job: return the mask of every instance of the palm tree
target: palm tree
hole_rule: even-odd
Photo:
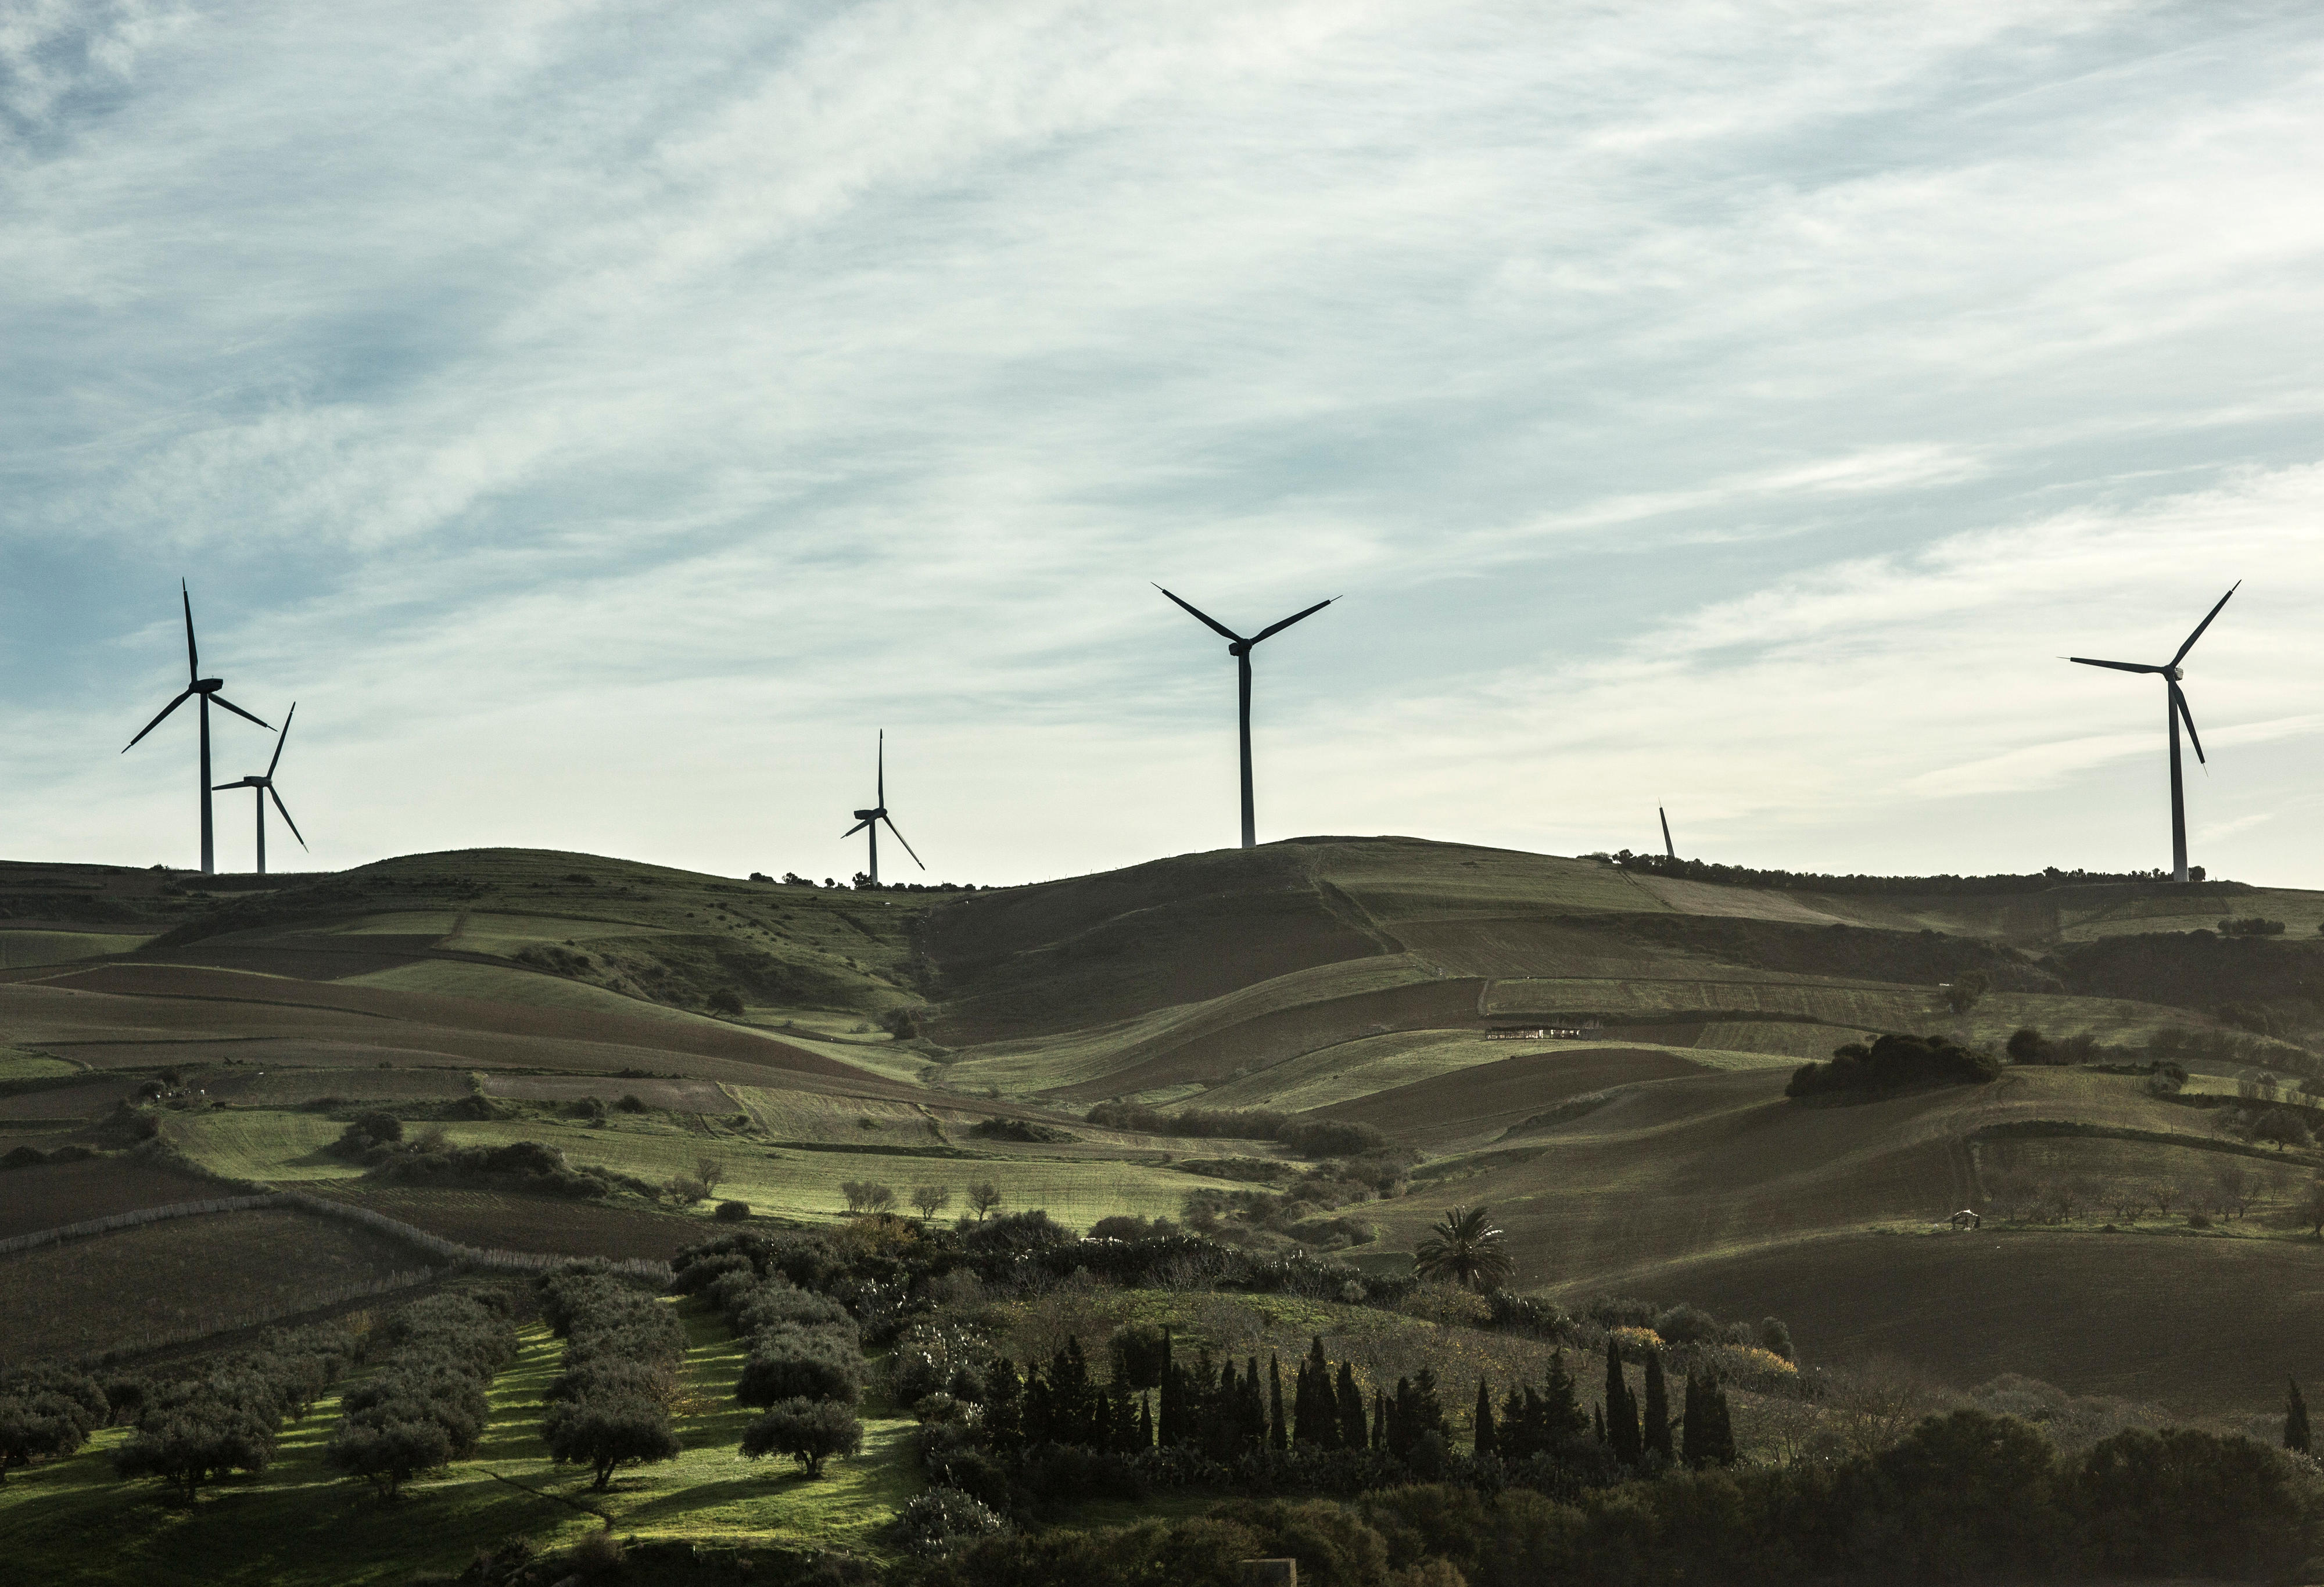
[[[1449,1281],[1480,1291],[1501,1286],[1508,1278],[1512,1265],[1502,1231],[1490,1224],[1487,1207],[1453,1207],[1415,1250],[1415,1274],[1424,1279]]]

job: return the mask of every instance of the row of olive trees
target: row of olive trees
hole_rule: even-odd
[[[839,1185],[850,1214],[881,1213],[892,1211],[899,1203],[894,1186],[878,1181],[847,1180]],[[951,1204],[954,1193],[950,1186],[928,1183],[911,1187],[908,1199],[924,1220],[932,1219]],[[1001,1205],[1004,1199],[993,1182],[982,1181],[967,1186],[964,1202],[981,1223]]]
[[[2134,1222],[2151,1213],[2165,1219],[2181,1213],[2193,1220],[2242,1219],[2260,1202],[2288,1202],[2305,1220],[2315,1204],[2324,1207],[2324,1181],[2302,1189],[2284,1171],[2257,1172],[2237,1161],[2218,1165],[2209,1176],[2190,1177],[2164,1173],[2146,1177],[2102,1177],[2094,1174],[2043,1174],[2023,1169],[2002,1170],[1986,1176],[1987,1204],[2007,1219],[2071,1223],[2093,1217],[2109,1217],[2118,1223]]]

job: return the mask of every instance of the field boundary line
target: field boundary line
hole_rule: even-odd
[[[0,1255],[13,1254],[71,1239],[180,1217],[265,1207],[277,1204],[279,1198],[273,1192],[143,1208],[0,1240]]]
[[[281,1202],[325,1216],[362,1224],[438,1256],[452,1265],[485,1271],[544,1273],[584,1259],[570,1256],[467,1246],[362,1205],[296,1191],[276,1192]],[[668,1282],[673,1274],[669,1263],[633,1258],[609,1260],[613,1272]]]

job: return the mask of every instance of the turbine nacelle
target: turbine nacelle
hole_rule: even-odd
[[[876,819],[885,817],[887,813],[884,807],[869,809],[857,809],[853,812],[853,817],[860,821]]]
[[[214,695],[223,688],[223,679],[219,678],[196,679],[188,686],[189,692],[205,695]]]

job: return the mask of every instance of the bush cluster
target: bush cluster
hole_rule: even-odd
[[[0,1376],[0,1482],[9,1470],[77,1453],[91,1430],[109,1424],[114,1409],[105,1388],[91,1376],[60,1365],[44,1363],[18,1368]]]
[[[473,1453],[489,1416],[488,1390],[493,1378],[514,1352],[515,1340],[502,1296],[443,1294],[405,1307],[390,1317],[378,1336],[389,1352],[374,1375],[342,1397],[342,1421],[323,1453],[328,1468],[369,1481],[385,1499],[393,1499],[409,1479]]]
[[[1830,1063],[1807,1063],[1794,1074],[1784,1094],[1794,1098],[1850,1093],[1876,1093],[1927,1084],[1984,1084],[1999,1077],[2001,1061],[1987,1051],[1965,1047],[1942,1037],[1893,1034],[1879,1035],[1871,1044],[1849,1043],[1837,1048]]]
[[[154,1477],[167,1483],[188,1503],[194,1502],[200,1486],[230,1471],[257,1472],[271,1464],[283,1419],[306,1414],[326,1389],[344,1374],[353,1351],[346,1335],[319,1328],[263,1335],[256,1349],[214,1360],[195,1373],[140,1392],[132,1436],[110,1453],[115,1471],[123,1480]]]
[[[555,1462],[588,1465],[597,1491],[605,1490],[618,1467],[673,1459],[681,1452],[670,1419],[686,1351],[686,1333],[674,1310],[598,1261],[573,1263],[537,1282],[542,1315],[554,1333],[567,1340],[561,1371],[543,1397],[551,1407],[543,1424],[543,1437]]]

